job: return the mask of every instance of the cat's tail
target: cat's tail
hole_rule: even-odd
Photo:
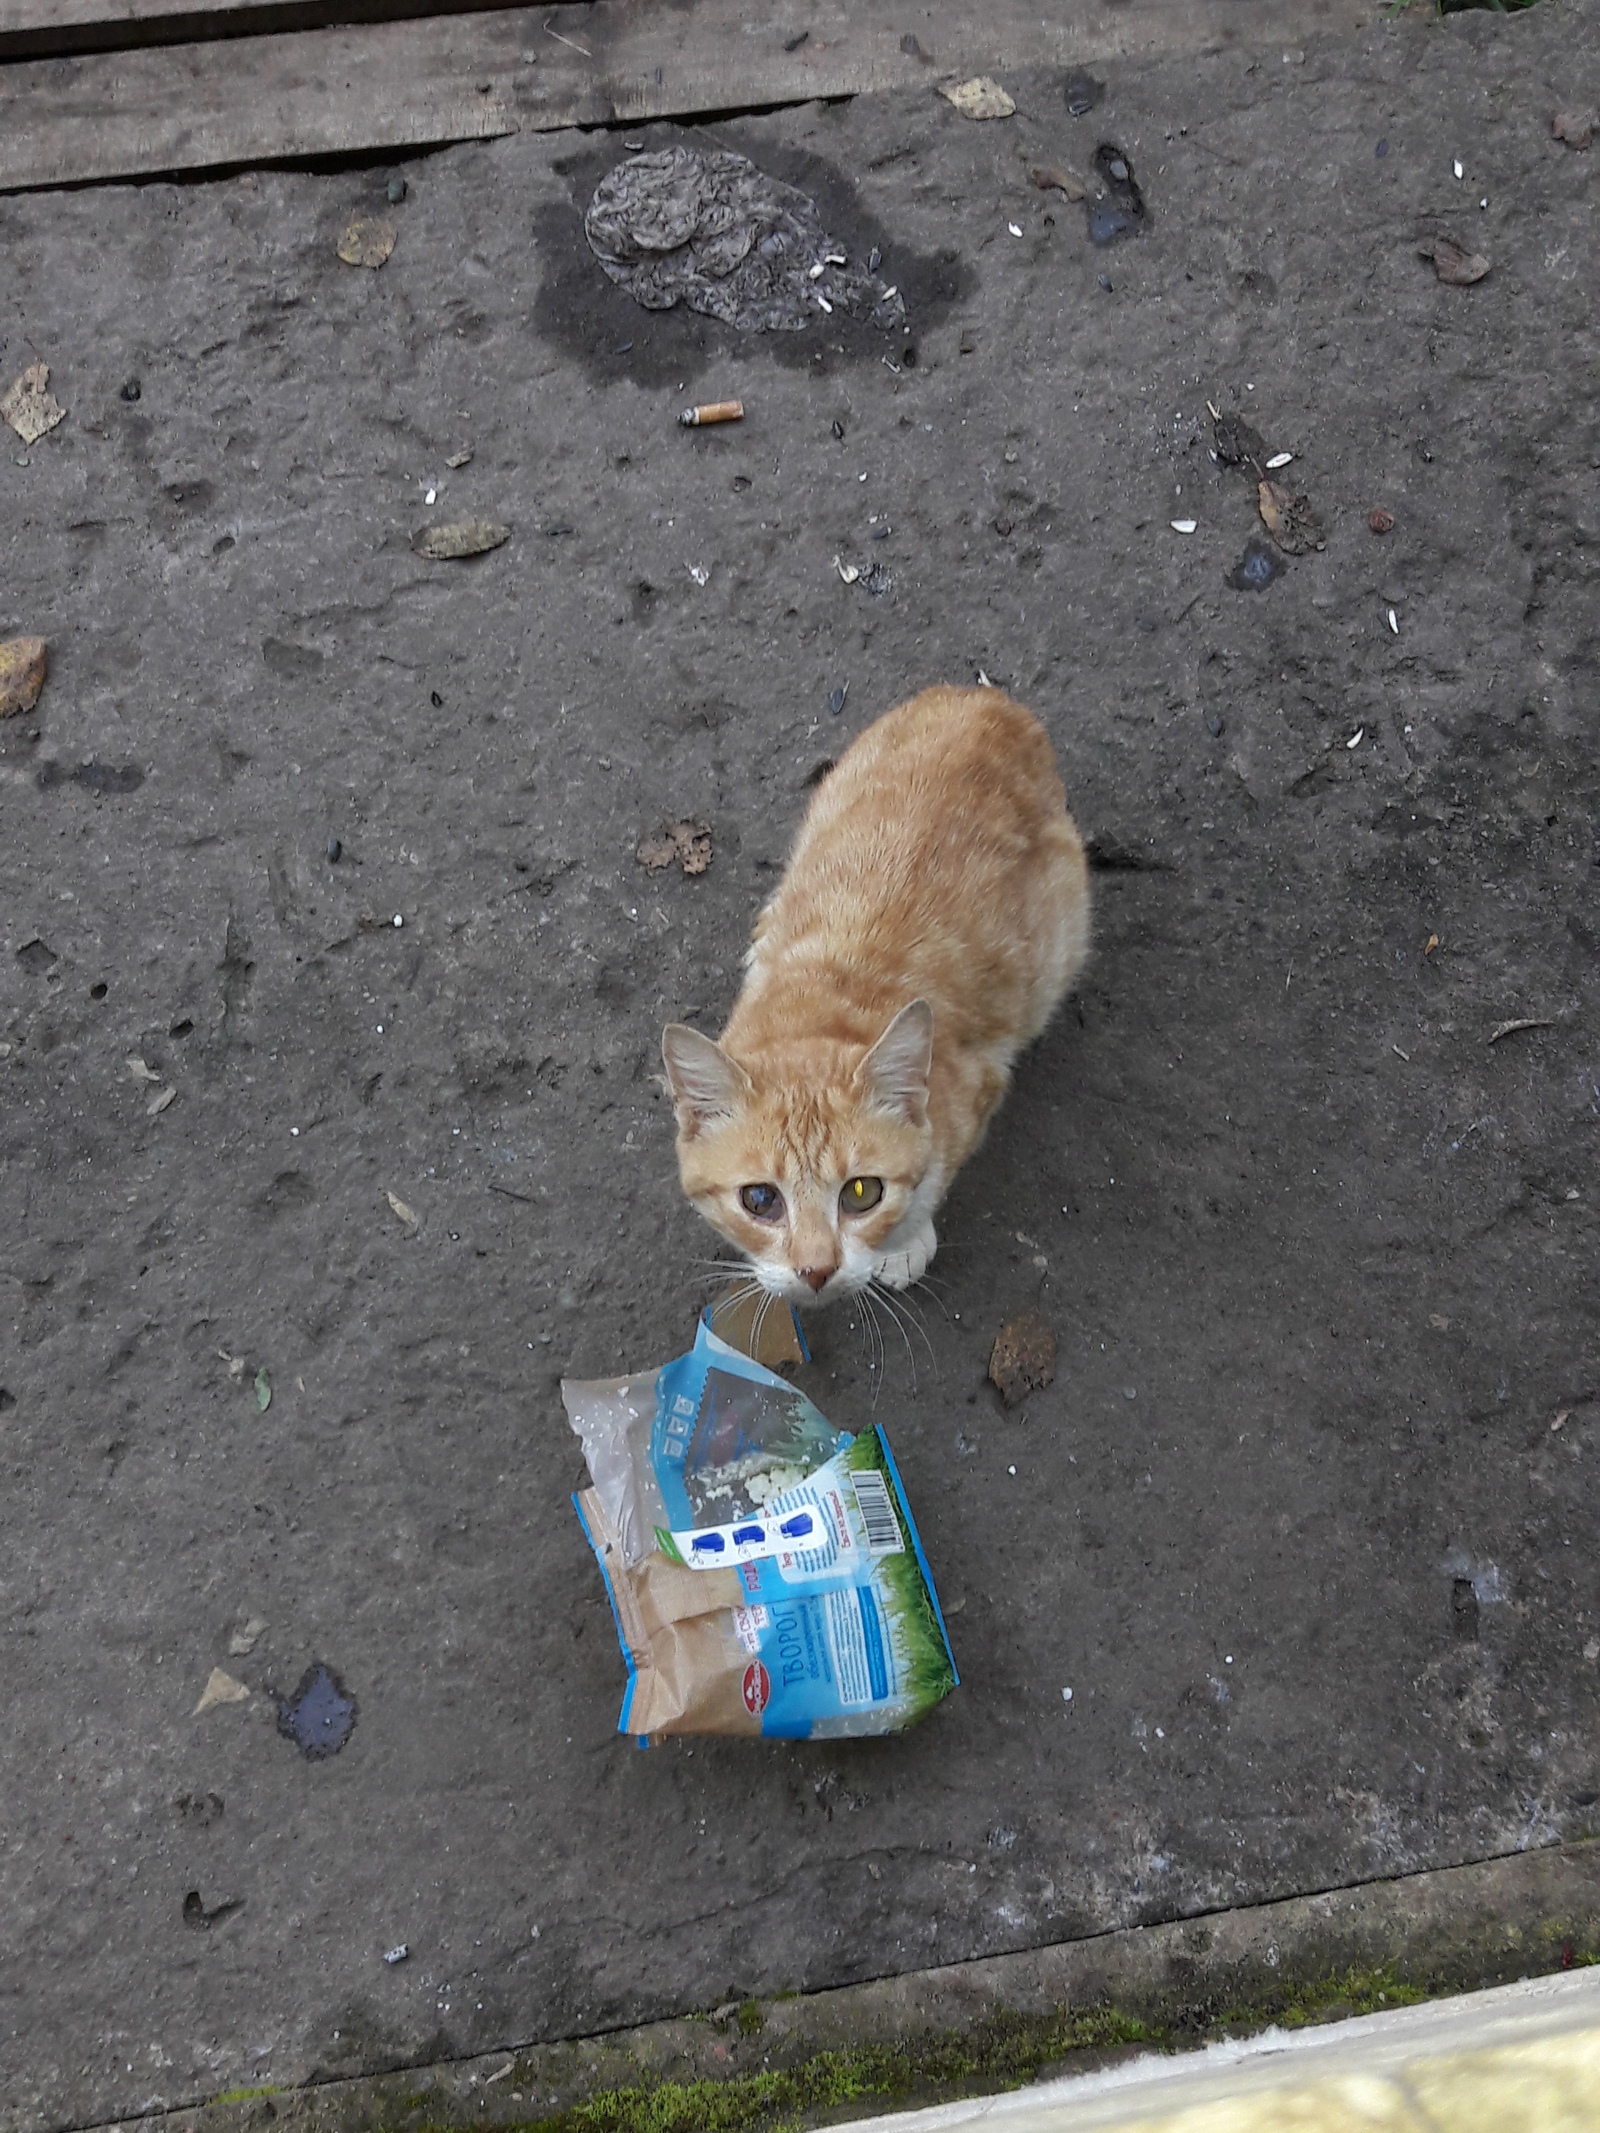
[[[1044,1029],[1085,965],[1090,951],[1091,899],[1088,864],[1083,841],[1071,816],[1064,812],[1047,833],[1050,846],[1040,904],[1040,954],[1024,1042],[1033,1040]]]

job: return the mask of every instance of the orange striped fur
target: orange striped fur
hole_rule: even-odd
[[[954,1175],[973,1151],[1007,1088],[1015,1054],[1042,1030],[1086,958],[1089,927],[1088,870],[1046,733],[1031,714],[996,689],[931,688],[888,713],[860,735],[812,798],[782,882],[756,923],[744,985],[719,1044],[681,1024],[667,1027],[662,1049],[678,1121],[678,1164],[685,1193],[714,1228],[749,1257],[756,1279],[788,1301],[828,1300],[878,1281],[901,1288],[920,1278],[937,1245],[932,1219]]]

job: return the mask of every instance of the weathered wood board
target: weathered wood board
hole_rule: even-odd
[[[501,0],[0,0],[0,62],[122,49],[144,45],[181,43],[495,10]]]
[[[1372,0],[1065,0],[1044,17],[1036,0],[992,0],[979,11],[953,0],[894,7],[793,0],[765,20],[748,20],[739,0],[700,0],[685,8],[642,0],[597,0],[590,6],[541,7],[277,33],[0,65],[0,191],[366,150],[400,152],[463,139],[783,104],[942,80],[967,71],[1085,62],[1250,41],[1293,44],[1316,32],[1364,27],[1375,16]],[[40,0],[4,0],[12,18]],[[89,0],[50,0],[71,8]]]

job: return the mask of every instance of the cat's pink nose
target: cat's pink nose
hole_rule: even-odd
[[[799,1269],[800,1278],[806,1282],[814,1292],[820,1292],[836,1269],[828,1268],[809,1267]]]

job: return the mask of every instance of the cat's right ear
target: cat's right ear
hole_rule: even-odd
[[[662,1057],[679,1125],[686,1138],[692,1138],[706,1126],[734,1115],[749,1095],[751,1085],[745,1071],[710,1038],[686,1025],[670,1024],[663,1032]]]
[[[925,1118],[934,1033],[933,1009],[926,1000],[916,999],[901,1009],[861,1063],[857,1074],[876,1105],[917,1125]]]

